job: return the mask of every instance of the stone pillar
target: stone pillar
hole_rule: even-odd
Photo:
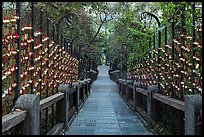
[[[80,92],[80,83],[78,82],[73,82],[72,86],[76,87],[76,104],[77,114],[79,111],[79,100],[80,96],[79,98],[80,94],[79,96]]]
[[[88,96],[88,79],[85,79],[85,86],[86,84],[85,89],[85,93],[87,99]]]
[[[133,97],[134,104],[134,108],[136,111],[136,107],[138,106],[138,96],[136,96],[137,88],[140,88],[141,86],[142,85],[138,82],[134,81],[133,83],[134,87],[134,92],[133,93],[134,99]]]
[[[59,93],[60,92],[63,92],[64,94],[64,100],[63,98],[60,102],[59,100],[60,105],[59,103],[57,106],[59,105],[58,110],[62,112],[59,112],[63,114],[60,114],[62,118],[62,123],[63,121],[65,130],[67,130],[69,125],[68,126],[69,118],[68,120],[69,110],[69,92],[68,94],[69,90],[69,86],[65,84],[60,84],[58,88]]]
[[[132,85],[133,83],[133,81],[131,80],[126,80],[126,89],[127,101],[130,99],[130,93],[131,95],[130,91],[131,92],[128,87],[128,85]]]
[[[80,88],[81,87],[77,86],[76,93],[77,95],[76,96],[77,102],[76,100],[77,113],[79,113],[79,107],[80,103],[79,105],[80,95]]]
[[[118,80],[119,88],[119,93],[121,96],[122,86],[122,79],[120,79]]]
[[[126,80],[124,79],[122,79],[122,89],[121,94],[122,98],[125,92],[126,92],[126,88],[125,84]],[[125,88],[124,89],[124,87],[125,87]]]
[[[154,113],[155,115],[154,111],[152,101],[153,103],[152,99],[153,101],[152,94],[158,91],[158,86],[156,85],[149,85],[147,88],[148,93],[147,91],[148,95],[147,93],[147,106],[148,118],[148,122],[151,122],[154,118]]]
[[[85,83],[86,85],[85,81],[80,81],[80,84],[82,84],[83,92],[83,102],[85,102]]]
[[[136,86],[134,81],[133,86],[133,110],[136,111]]]
[[[202,108],[202,96],[198,95],[186,95],[185,98],[185,135],[196,135],[198,134],[196,130],[196,118],[198,117],[198,113]]]
[[[126,100],[127,102],[128,100],[128,84],[126,80],[124,82],[125,88]]]
[[[88,79],[87,84],[88,84],[87,89],[87,97],[89,97],[90,93],[90,91],[91,79]]]
[[[39,135],[40,133],[40,99],[39,95],[31,94],[24,94],[19,97],[16,102],[14,108],[15,109],[27,110],[26,117],[23,123],[21,123],[22,125],[21,129],[18,130],[20,131],[16,131],[20,134],[27,135]]]

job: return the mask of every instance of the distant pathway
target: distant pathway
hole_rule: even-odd
[[[118,93],[118,87],[116,83],[111,80],[108,74],[109,66],[102,65],[98,67],[99,73],[97,80],[92,84],[92,91],[89,97],[83,106],[80,112],[74,120],[70,127],[68,131],[65,132],[65,135],[152,135],[152,133],[148,131],[140,120],[139,117],[134,114],[123,100]]]

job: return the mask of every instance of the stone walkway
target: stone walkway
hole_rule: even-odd
[[[92,91],[89,97],[83,106],[80,112],[76,117],[70,127],[68,131],[65,132],[65,135],[154,135],[147,130],[141,121],[140,117],[136,115],[131,111],[127,105],[123,100],[118,93],[118,87],[116,83],[111,80],[108,74],[109,67],[104,65],[98,66],[99,74],[97,79],[92,85]]]

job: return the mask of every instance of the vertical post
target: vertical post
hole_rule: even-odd
[[[60,50],[61,46],[59,41],[60,37],[59,39],[60,34],[59,36],[60,27],[59,29],[60,25],[60,23],[59,21],[56,25],[57,29],[57,37],[56,41],[58,46],[59,46],[57,50],[58,61],[57,62],[58,66],[57,67],[57,77],[56,82],[57,80],[57,86],[60,86],[58,85],[59,75],[60,61]],[[57,91],[58,93],[58,88]]]
[[[148,91],[147,98],[147,106],[148,118],[148,122],[152,122],[150,121],[154,120],[155,114],[153,107],[153,101],[152,94],[158,91],[158,89],[159,91],[158,86],[154,85],[148,85],[147,90]]]
[[[122,88],[122,79],[119,79],[119,93],[121,96]]]
[[[47,64],[47,69],[50,69],[49,64],[50,56],[49,58],[50,48],[49,47],[50,39],[47,40],[47,44],[48,52],[47,50],[48,55],[47,56],[48,60],[46,66]],[[49,37],[50,34],[49,29],[49,19],[47,16],[47,25],[46,23],[47,29],[47,36]],[[48,80],[47,83],[47,87],[46,90],[47,88],[46,92],[47,92],[46,94],[48,95],[48,91],[49,85]],[[49,70],[47,73],[47,77],[49,77]]]
[[[86,98],[85,95],[85,89],[86,91],[85,87],[86,89],[86,84],[84,80],[83,81],[83,101],[84,103]]]
[[[14,109],[18,109],[25,110],[27,111],[25,120],[24,121],[21,126],[21,128],[18,128],[17,131],[18,134],[29,135],[39,135],[40,133],[40,99],[39,95],[31,94],[24,94],[19,97],[15,104]]]
[[[88,83],[88,87],[87,91],[88,89],[87,95],[89,98],[90,92],[91,80],[89,77]]]
[[[156,50],[155,45],[156,42],[154,41],[156,41],[156,37],[154,33],[153,40],[153,49]],[[153,57],[155,58],[155,53],[153,53]]]
[[[32,18],[31,16],[32,30],[32,35],[31,33],[32,37],[33,41],[32,40],[31,47],[32,55],[33,55],[31,59],[31,64],[33,68],[34,66],[34,50],[35,52],[34,47],[35,43],[34,39],[35,35],[34,37],[35,29],[35,11],[34,2],[31,2],[31,10],[32,16],[31,14]],[[31,77],[32,82],[31,85],[31,94],[33,94],[34,93],[33,88],[33,83],[34,79],[35,78]],[[35,69],[31,70],[31,74],[34,75],[34,70]]]
[[[173,76],[175,72],[173,72],[174,60],[174,19],[172,22],[172,43],[171,41],[172,45],[172,56],[171,61],[172,59],[171,64],[171,72],[172,70],[171,75],[171,97],[175,97],[175,92],[173,87],[174,81],[174,77]]]
[[[128,101],[129,97],[128,93],[129,95],[128,84],[127,80],[126,79],[124,83],[125,83],[125,89],[126,97],[126,101]]]
[[[52,30],[53,33],[52,34],[53,41],[55,41],[55,25],[53,23]]]
[[[123,84],[123,80],[121,78],[120,83],[121,87],[120,94],[122,98],[123,94],[123,89],[124,91],[123,87],[124,89]]]
[[[129,100],[131,96],[130,96],[132,91],[130,89],[128,86],[129,85],[131,85],[133,81],[131,80],[126,80],[127,93],[127,102]]]
[[[184,25],[184,8],[186,7],[182,7],[181,19],[180,30],[180,42],[181,46],[184,46],[183,39],[184,35],[183,30],[184,32],[184,27],[183,29]],[[180,77],[180,81],[179,85],[180,89],[180,99],[184,100],[182,99],[184,99],[183,92],[183,88],[182,84],[183,80],[183,74],[181,72],[183,68],[183,63],[185,63],[180,60],[179,63],[180,61],[180,72],[179,70]],[[182,57],[183,55],[182,51],[183,52],[182,48],[181,47],[180,50],[180,58],[184,58]]]
[[[72,46],[73,43],[71,41],[70,45],[69,49],[70,47],[70,54],[71,56],[75,56],[73,53],[73,44]]]
[[[55,35],[56,32],[54,31],[56,31],[54,22],[52,25],[52,37],[54,42],[56,42]],[[51,88],[52,88],[52,96],[54,93],[54,84],[55,83],[51,83],[53,84]],[[55,64],[56,63],[54,57],[53,60],[53,64]],[[53,78],[53,82],[55,81],[55,78],[53,74],[52,80]],[[54,43],[54,45],[55,45],[55,44]]]
[[[3,29],[4,29],[3,25],[4,17],[4,2],[2,2],[1,15],[1,25],[2,23],[1,28],[1,34],[3,34]]]
[[[158,31],[158,89],[160,93],[160,71],[161,73],[160,68],[161,67],[160,60],[161,56],[160,55],[161,41],[161,31]],[[158,26],[160,29],[160,22],[158,22]]]
[[[69,90],[69,86],[65,84],[60,84],[58,88],[58,89],[59,92],[63,92],[64,94],[64,99],[63,99],[57,103],[57,113],[59,116],[58,115],[59,120],[58,118],[59,122],[60,122],[64,123],[64,127],[66,131],[68,128],[68,124],[69,108],[69,92],[68,94]]]
[[[197,123],[196,118],[198,117],[198,113],[201,109],[202,111],[202,96],[198,95],[186,95],[185,98],[185,111],[184,109],[185,115],[185,135],[196,135],[198,134],[196,128],[196,121]]]
[[[156,40],[156,35],[154,33],[153,40],[153,50],[157,51],[156,50],[156,46],[155,48]],[[154,51],[153,53],[153,63],[155,61],[156,63],[156,55]],[[155,70],[156,66],[154,64],[154,67],[153,72],[154,70],[153,75],[156,73]],[[156,79],[153,79],[153,83],[155,80]],[[154,78],[154,77],[153,76],[153,78]]]
[[[52,24],[52,38],[54,42],[55,38],[54,40],[55,33],[55,28],[53,22]],[[52,127],[54,124],[54,105],[52,105]],[[51,88],[52,92],[52,96],[54,93],[54,82]],[[51,79],[54,80],[54,74]],[[53,61],[54,64],[54,57],[52,61]],[[52,66],[52,68],[53,68],[53,67]]]
[[[60,50],[61,50],[59,58],[60,58],[60,62],[59,60],[61,66],[62,64],[63,66],[62,62],[63,54],[63,48],[62,50],[63,46],[63,34],[61,34],[60,37],[61,38],[60,41]],[[60,67],[59,70],[59,75],[64,72],[62,72],[62,67]],[[60,83],[59,84],[65,83],[66,82],[62,80],[64,79],[60,80],[61,79],[59,76],[59,81],[63,81]]]
[[[46,65],[47,69],[51,69],[49,67],[49,50],[50,52],[49,47],[49,39],[47,41],[47,47],[48,49],[47,54],[48,52],[47,56],[48,60]],[[46,24],[47,30],[46,29],[47,33],[48,38],[49,36],[49,23],[48,12],[46,11],[47,16],[46,20]],[[47,134],[48,124],[48,108],[46,108],[46,132]],[[47,80],[46,87],[46,97],[48,97],[49,86],[49,82]],[[49,76],[49,72],[48,70],[46,76],[47,74],[47,79]]]
[[[61,34],[61,42],[60,43],[61,47],[60,45],[61,49],[60,47],[61,50],[63,46],[63,34]],[[63,50],[62,50],[60,54],[61,54],[62,57]]]
[[[149,39],[149,49],[151,49],[151,36]],[[149,50],[149,59],[151,59],[151,54]]]
[[[59,33],[60,27],[59,29],[60,25],[60,22],[59,22],[56,24],[57,28],[57,40],[56,38],[58,45],[59,43]]]
[[[79,98],[80,94],[80,86],[79,85],[75,86],[77,87],[76,92],[76,105],[77,113],[79,113],[79,104],[80,106],[79,102],[80,96]],[[73,84],[74,84],[74,83],[73,82]]]
[[[19,17],[19,19],[17,21],[17,26],[18,40],[17,38],[18,50],[19,50],[17,54],[17,62],[16,60],[17,64],[17,89],[14,99],[14,101],[16,101],[20,95],[21,85],[21,35],[22,19],[22,2],[16,2],[16,10],[17,14]]]
[[[86,97],[88,98],[89,94],[89,80],[87,80],[86,83],[86,89],[87,93]]]
[[[41,61],[40,66],[40,81],[41,79],[40,84],[40,100],[42,96],[41,97],[42,92],[42,88],[41,90],[42,84],[42,59],[44,58],[41,58],[41,59],[40,63]],[[44,16],[42,15],[43,13],[40,9],[40,31],[42,32],[43,25],[42,27],[43,20],[42,17]],[[40,43],[42,44],[42,35],[44,34],[41,34],[40,37]],[[43,47],[42,45],[41,47],[41,52],[42,54]]]
[[[78,66],[79,64],[78,68],[79,76],[78,74],[78,79],[81,79],[81,74],[82,76],[81,69],[81,63],[80,52],[80,48],[79,46],[77,58],[79,62]]]
[[[193,85],[195,77],[194,79],[194,70],[195,66],[194,68],[195,65],[193,55],[194,57],[194,47],[195,47],[193,43],[195,42],[195,3],[193,3],[192,6],[192,27],[191,25],[192,31],[192,39],[191,43],[192,41],[191,46],[191,61],[192,65],[191,72],[191,88],[193,95],[195,93],[194,90],[194,85]]]
[[[66,41],[65,36],[63,41],[64,41],[63,45],[64,43],[64,51],[67,51],[66,46]]]
[[[165,61],[164,65],[165,63],[165,69],[164,78],[166,81],[167,77],[167,55],[166,57],[167,53],[167,47],[165,46],[165,59],[164,57]],[[167,25],[165,28],[165,45],[168,45],[167,44]],[[167,90],[167,87],[165,82],[165,90]]]
[[[133,110],[136,111],[136,86],[134,82],[133,85]]]
[[[88,78],[90,78],[90,71],[91,67],[90,64],[91,66],[90,55],[88,55],[88,70],[89,68],[88,74]]]

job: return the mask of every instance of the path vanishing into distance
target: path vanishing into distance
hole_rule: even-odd
[[[131,110],[128,106],[120,96],[118,92],[118,86],[115,82],[111,80],[109,74],[108,75],[109,66],[103,65],[98,66],[99,74],[96,81],[92,85],[92,91],[89,97],[76,117],[72,123],[69,128],[65,133],[65,135],[153,135],[153,133],[149,132],[144,123],[142,118]]]

